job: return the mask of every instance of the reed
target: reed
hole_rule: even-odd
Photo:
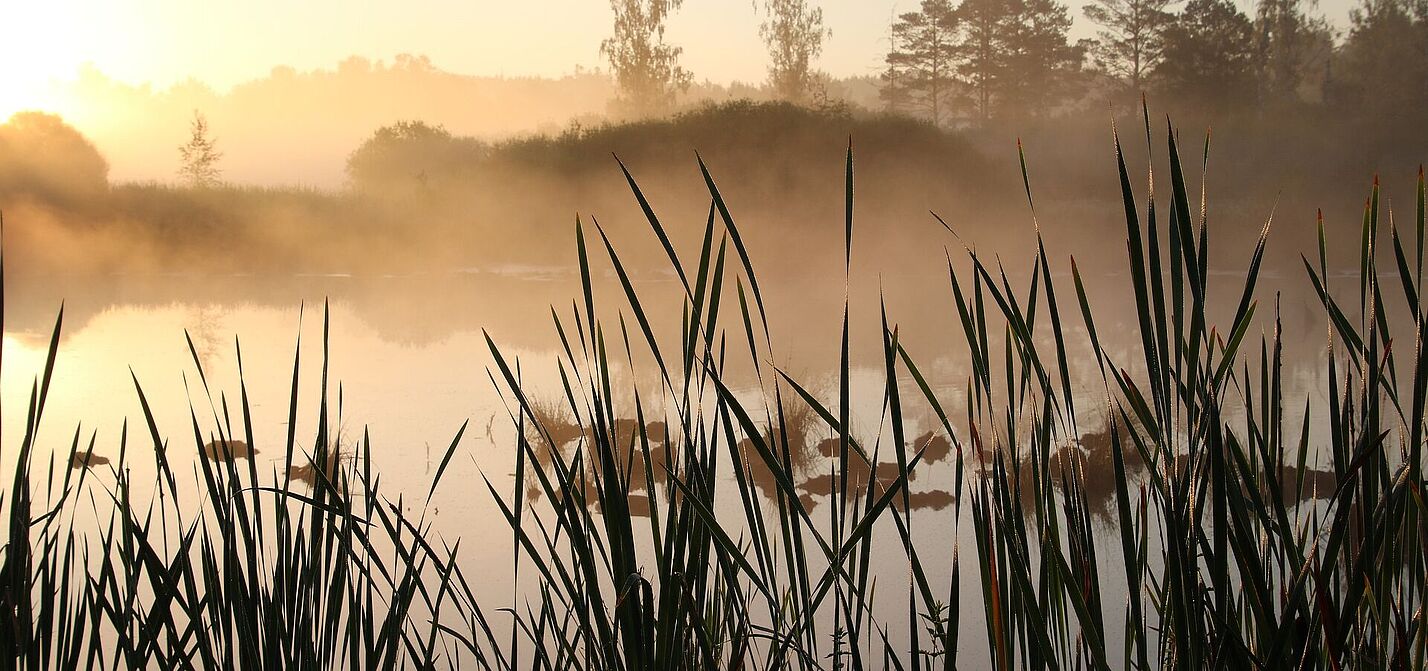
[[[1263,307],[1258,283],[1271,225],[1266,221],[1243,275],[1212,274],[1205,188],[1193,199],[1174,129],[1166,128],[1169,204],[1157,203],[1152,176],[1140,201],[1115,139],[1139,348],[1125,361],[1105,346],[1076,260],[1052,258],[1037,234],[1033,271],[1023,287],[972,248],[946,266],[958,324],[947,350],[970,361],[972,372],[956,403],[934,390],[884,309],[877,324],[851,324],[845,296],[836,400],[826,400],[775,364],[764,294],[730,207],[701,159],[710,204],[698,250],[678,250],[632,174],[619,165],[680,286],[680,306],[646,304],[601,223],[582,219],[573,226],[583,290],[568,310],[550,310],[560,344],[558,401],[522,380],[520,364],[487,335],[492,380],[508,399],[516,452],[515,484],[486,480],[491,503],[509,525],[515,581],[534,587],[498,610],[483,610],[453,546],[437,545],[428,518],[384,498],[369,465],[370,444],[341,445],[330,429],[342,406],[329,407],[326,368],[315,389],[322,400],[316,437],[302,441],[289,431],[281,470],[261,474],[252,461],[201,461],[202,512],[184,505],[146,401],[142,444],[155,458],[154,498],[138,501],[126,465],[138,452],[121,439],[116,464],[68,468],[95,448],[76,429],[70,454],[44,459],[35,448],[62,322],[57,320],[48,360],[31,391],[15,477],[2,502],[11,526],[0,560],[0,648],[24,666],[268,667],[699,668],[1036,668],[1423,668],[1428,638],[1424,617],[1428,515],[1423,496],[1428,317],[1422,305],[1425,183],[1420,169],[1412,224],[1400,232],[1373,187],[1365,206],[1353,296],[1332,272],[1321,219],[1318,249],[1302,263],[1327,325],[1322,404],[1287,391],[1278,305]],[[883,425],[868,437],[853,430],[853,328],[880,329]],[[212,399],[197,355],[193,358],[209,412],[192,411],[195,447],[235,439],[254,447],[246,389],[230,419],[228,398]],[[909,483],[943,457],[953,472],[952,517],[919,515]],[[845,165],[844,271],[857,251],[853,150]],[[916,529],[949,524],[956,539],[965,521],[972,547],[919,544]],[[84,496],[110,516],[96,539],[74,529]],[[798,486],[811,464],[829,464],[827,497],[816,502]],[[656,309],[682,313],[679,339],[659,338],[648,317]],[[1079,391],[1070,371],[1078,355],[1094,359],[1098,392]],[[835,436],[824,461],[808,459],[807,435]],[[620,284],[615,296],[598,295],[594,278],[607,266]],[[1233,305],[1212,305],[1211,276],[1240,297]],[[426,494],[427,504],[462,442],[458,432]],[[287,474],[307,464],[315,484],[298,491]],[[935,417],[937,431],[914,438],[914,417]],[[649,366],[655,389],[617,371]],[[300,382],[295,358],[289,417],[296,420]],[[964,588],[982,599],[974,613],[960,607]],[[1022,173],[1033,220],[1038,214],[1024,158]],[[1285,419],[1302,404],[1305,420],[1296,433]],[[751,371],[753,392],[736,381],[736,369]]]

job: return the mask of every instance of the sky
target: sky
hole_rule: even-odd
[[[0,0],[0,119],[19,109],[45,106],[44,91],[52,80],[72,78],[85,63],[120,81],[163,88],[193,77],[223,92],[237,83],[265,75],[277,64],[303,69],[330,68],[351,54],[386,60],[399,53],[426,54],[442,70],[472,75],[555,76],[602,65],[598,44],[608,34],[612,14],[607,0],[533,0],[510,2],[473,0]],[[681,63],[700,80],[758,82],[764,78],[766,58],[756,30],[761,19],[753,0],[686,0],[670,22],[667,40],[685,48]],[[825,24],[833,33],[817,66],[836,76],[874,74],[887,47],[888,24],[895,13],[915,9],[915,0],[811,0],[824,10]],[[1344,25],[1352,0],[1321,0],[1320,9],[1334,24]],[[1078,36],[1090,36],[1095,28],[1080,18],[1079,2],[1072,0]],[[1253,0],[1236,0],[1248,11]]]

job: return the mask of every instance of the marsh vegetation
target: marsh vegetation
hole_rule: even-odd
[[[166,437],[136,373],[132,384],[143,411],[109,443],[43,421],[64,326],[57,319],[26,398],[4,397],[7,418],[23,407],[24,439],[5,443],[16,473],[3,499],[9,530],[0,565],[1,647],[27,665],[184,668],[190,666],[591,668],[762,667],[1422,668],[1425,646],[1423,450],[1428,381],[1422,285],[1424,186],[1420,171],[1411,207],[1392,217],[1375,182],[1345,255],[1321,219],[1298,268],[1326,339],[1304,347],[1283,329],[1280,295],[1261,286],[1275,225],[1264,221],[1244,255],[1221,255],[1202,151],[1187,152],[1173,129],[1155,134],[1146,115],[1146,142],[1160,135],[1159,170],[1138,190],[1116,139],[1128,320],[1115,316],[1122,294],[1093,294],[1083,264],[1050,249],[1040,233],[1052,220],[1022,159],[1022,197],[1032,222],[1030,265],[1014,272],[962,241],[960,224],[932,215],[946,245],[944,302],[912,305],[948,314],[951,328],[914,340],[879,292],[872,312],[853,312],[851,287],[835,299],[834,330],[800,335],[833,343],[829,376],[794,375],[782,360],[769,302],[775,294],[713,169],[700,162],[702,226],[676,236],[634,177],[622,175],[670,278],[657,286],[636,281],[613,234],[592,218],[575,222],[576,291],[547,312],[554,350],[503,347],[500,333],[482,334],[485,374],[499,392],[502,431],[486,431],[511,468],[453,477],[473,457],[469,424],[437,447],[426,483],[391,485],[372,459],[382,448],[345,418],[349,390],[329,378],[330,347],[344,336],[323,320],[317,376],[305,376],[301,341],[289,372],[283,433],[270,442],[255,417],[238,342],[236,388],[222,386],[190,336],[187,421]],[[879,230],[861,226],[866,187],[846,150],[834,242],[844,283]],[[437,530],[441,507],[480,500],[501,532],[460,539]],[[935,345],[965,364],[950,383],[925,364]],[[1222,258],[1244,258],[1243,269],[1225,272]]]

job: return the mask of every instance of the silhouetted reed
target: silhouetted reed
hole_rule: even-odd
[[[845,303],[836,399],[825,402],[775,365],[762,289],[729,206],[700,161],[711,204],[699,250],[677,250],[632,175],[627,180],[681,287],[681,338],[660,339],[614,245],[597,221],[574,226],[583,292],[569,313],[551,312],[561,343],[559,401],[532,393],[490,335],[493,377],[514,409],[516,466],[509,497],[487,479],[487,493],[510,529],[515,576],[536,584],[500,610],[482,610],[452,546],[428,538],[425,508],[414,518],[382,497],[371,474],[368,439],[347,446],[332,437],[324,367],[317,435],[309,442],[288,433],[281,470],[265,474],[236,448],[253,445],[245,387],[236,423],[227,412],[194,413],[194,445],[221,458],[198,460],[203,511],[186,506],[137,380],[156,474],[157,509],[136,500],[126,465],[142,450],[121,437],[116,465],[102,470],[76,434],[68,462],[89,467],[43,472],[34,449],[61,327],[32,393],[14,481],[5,497],[11,535],[0,556],[0,650],[28,666],[234,667],[737,668],[952,668],[969,654],[964,623],[983,633],[985,665],[996,668],[1424,668],[1427,512],[1423,502],[1428,316],[1423,308],[1424,187],[1421,174],[1408,230],[1382,220],[1376,184],[1365,207],[1356,276],[1331,280],[1327,244],[1302,261],[1333,336],[1326,347],[1325,403],[1306,398],[1303,426],[1288,426],[1280,328],[1256,292],[1269,226],[1265,224],[1243,275],[1225,275],[1241,298],[1234,306],[1210,305],[1210,232],[1204,201],[1193,207],[1174,130],[1168,132],[1169,203],[1138,204],[1116,140],[1138,348],[1124,361],[1106,348],[1075,260],[1068,285],[1038,239],[1033,273],[1023,288],[972,249],[948,268],[959,331],[952,338],[972,370],[956,402],[934,392],[884,310],[880,320],[883,413],[877,430],[854,434],[849,314]],[[94,544],[73,526],[81,491],[101,477],[105,487],[90,490],[112,516]],[[846,271],[854,251],[854,171],[848,149],[842,239]],[[607,259],[622,292],[612,307],[594,296],[595,255]],[[653,365],[655,388],[611,372],[637,359]],[[950,471],[952,487],[913,491],[934,461]],[[1095,361],[1090,398],[1069,372],[1078,355]],[[428,504],[462,439],[457,433],[426,495]],[[969,583],[983,600],[977,612],[961,613],[961,592]],[[914,415],[936,417],[933,428],[909,438]],[[906,565],[875,564],[872,556],[889,547]],[[930,574],[926,551],[948,560],[945,575]],[[294,426],[299,390],[295,361],[289,427]],[[1249,335],[1257,322],[1272,326],[1255,347]],[[302,493],[289,488],[297,473],[313,476]],[[753,381],[734,382],[735,356]],[[204,440],[201,413],[218,436]],[[1080,433],[1094,416],[1105,428]],[[938,544],[918,544],[930,527]]]

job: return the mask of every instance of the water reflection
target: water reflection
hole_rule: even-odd
[[[812,442],[809,437],[826,428],[810,408],[788,407],[784,410],[787,440],[778,429],[765,426],[761,438],[777,460],[787,459],[792,483],[805,509],[811,511],[829,499],[845,480],[838,472],[840,438],[831,437]],[[1116,484],[1111,427],[1083,433],[1078,439],[1052,449],[1045,477],[1056,491],[1062,491],[1074,481],[1096,519],[1108,525],[1114,524]],[[597,506],[593,478],[604,472],[599,450],[590,450],[596,439],[592,428],[582,428],[565,408],[539,401],[534,407],[540,427],[530,426],[527,437],[536,456],[536,465],[553,484],[557,482],[553,460],[558,454],[565,467],[573,470],[571,484],[590,506]],[[668,472],[665,467],[677,447],[663,421],[641,423],[633,418],[618,418],[611,427],[611,454],[618,460],[615,471],[628,480],[630,514],[647,518],[650,514],[649,481],[664,485]],[[936,464],[946,461],[952,452],[953,442],[941,431],[928,431],[907,442],[907,455],[923,452],[922,464],[908,471],[908,497],[894,496],[892,503],[899,510],[942,510],[956,503],[957,493],[941,488],[920,488],[916,486]],[[897,462],[880,461],[874,465],[856,450],[848,450],[846,490],[848,496],[882,495],[903,471]],[[1301,472],[1286,465],[1278,475],[1279,499],[1291,505],[1329,497],[1336,485],[1335,473],[1306,468]],[[768,502],[779,498],[779,483],[752,440],[746,437],[736,444],[747,479]],[[1148,475],[1146,463],[1135,443],[1149,440],[1142,434],[1134,434],[1123,422],[1116,425],[1129,487],[1137,487]],[[1039,475],[1031,459],[1021,458],[1014,468],[1023,503],[1032,503]],[[540,499],[539,475],[528,471],[524,490],[529,501]],[[645,467],[642,440],[648,440],[652,472]],[[990,475],[989,465],[970,464],[983,478]],[[1182,460],[1173,467],[1182,476],[1186,465]],[[1259,476],[1268,497],[1269,477]]]
[[[1117,523],[1116,502],[1116,474],[1114,462],[1112,428],[1106,428],[1081,434],[1078,440],[1051,449],[1045,473],[1038,473],[1040,466],[1024,455],[1015,464],[1016,486],[1028,514],[1037,492],[1037,484],[1045,478],[1056,492],[1064,492],[1070,483],[1075,485],[1079,495],[1086,500],[1093,516],[1102,523],[1112,527]],[[1277,496],[1282,503],[1292,506],[1315,500],[1324,500],[1333,494],[1338,478],[1330,471],[1282,466],[1273,484],[1267,470],[1261,466],[1255,472],[1255,480],[1261,484],[1260,496],[1267,498]],[[1119,421],[1116,425],[1128,487],[1134,490],[1149,478],[1149,468],[1137,445],[1137,439],[1149,449],[1155,450],[1141,428],[1132,429]],[[1186,459],[1177,459],[1174,464],[1161,464],[1162,473],[1183,479],[1191,465]],[[979,476],[990,477],[990,463],[980,466]],[[1272,494],[1270,488],[1276,484],[1279,490]]]
[[[71,468],[76,470],[101,466],[110,464],[110,459],[104,456],[96,454],[88,450],[75,451],[71,459]]]
[[[677,456],[673,451],[677,446],[670,441],[666,422],[658,420],[643,422],[634,418],[618,418],[598,431],[595,426],[579,423],[567,406],[548,399],[534,399],[531,405],[534,421],[526,422],[525,439],[535,457],[535,465],[554,487],[559,487],[559,471],[568,468],[571,487],[590,505],[597,504],[593,479],[604,472],[604,450],[590,449],[594,444],[606,445],[615,462],[612,467],[629,482],[631,514],[649,516],[649,497],[643,493],[649,482],[664,483],[667,472],[666,465]],[[524,483],[527,500],[538,500],[541,494],[540,475],[528,470]],[[649,454],[649,465],[645,459],[646,448]],[[606,438],[601,444],[597,433]],[[561,469],[554,467],[558,457]]]
[[[239,459],[251,459],[257,450],[249,446],[246,442],[239,440],[224,440],[220,439],[210,441],[202,447],[201,453],[206,459],[219,462],[229,462]]]
[[[1285,466],[1281,468],[1278,480],[1280,487],[1280,498],[1283,503],[1295,504],[1313,500],[1326,500],[1333,495],[1338,486],[1338,479],[1335,472],[1305,468],[1302,472],[1292,466]]]
[[[340,452],[336,452],[331,455],[314,461],[310,460],[305,464],[289,466],[287,473],[289,479],[305,484],[311,489],[315,490],[322,486],[332,487],[340,493],[347,493],[347,487],[346,466],[355,460],[355,456]]]
[[[559,482],[556,460],[570,473],[570,486],[594,511],[600,507],[594,488],[596,477],[603,477],[602,449],[590,449],[597,439],[593,427],[580,425],[568,408],[552,401],[537,399],[531,403],[535,420],[526,429],[526,439],[535,457],[534,468],[525,474],[524,491],[528,501],[542,499],[542,476],[556,488]],[[774,426],[764,426],[760,438],[775,459],[786,464],[794,487],[805,510],[812,511],[832,495],[839,478],[835,475],[839,438],[812,439],[828,428],[808,405],[789,403],[782,412],[785,432]],[[627,505],[632,516],[650,517],[652,504],[647,482],[665,484],[668,476],[667,462],[677,457],[678,441],[672,441],[666,421],[640,422],[637,418],[616,418],[609,428],[609,453],[616,461],[615,472],[628,481]],[[866,496],[870,487],[875,495],[881,494],[902,472],[897,462],[881,461],[874,466],[855,450],[850,450],[847,471],[848,496]],[[746,479],[767,502],[777,500],[781,487],[754,440],[746,437],[734,444]],[[917,482],[922,471],[948,458],[953,443],[940,431],[927,431],[907,443],[909,456],[922,450],[923,464],[908,473],[908,483]],[[898,495],[892,504],[899,510],[943,510],[957,501],[954,492],[938,488],[919,490],[910,485],[907,500]],[[645,465],[645,440],[648,448],[652,470]]]
[[[909,493],[908,505],[904,509],[901,497],[894,497],[892,505],[905,512],[909,508],[915,510],[928,510],[941,511],[956,502],[956,496],[949,491],[938,489]]]

